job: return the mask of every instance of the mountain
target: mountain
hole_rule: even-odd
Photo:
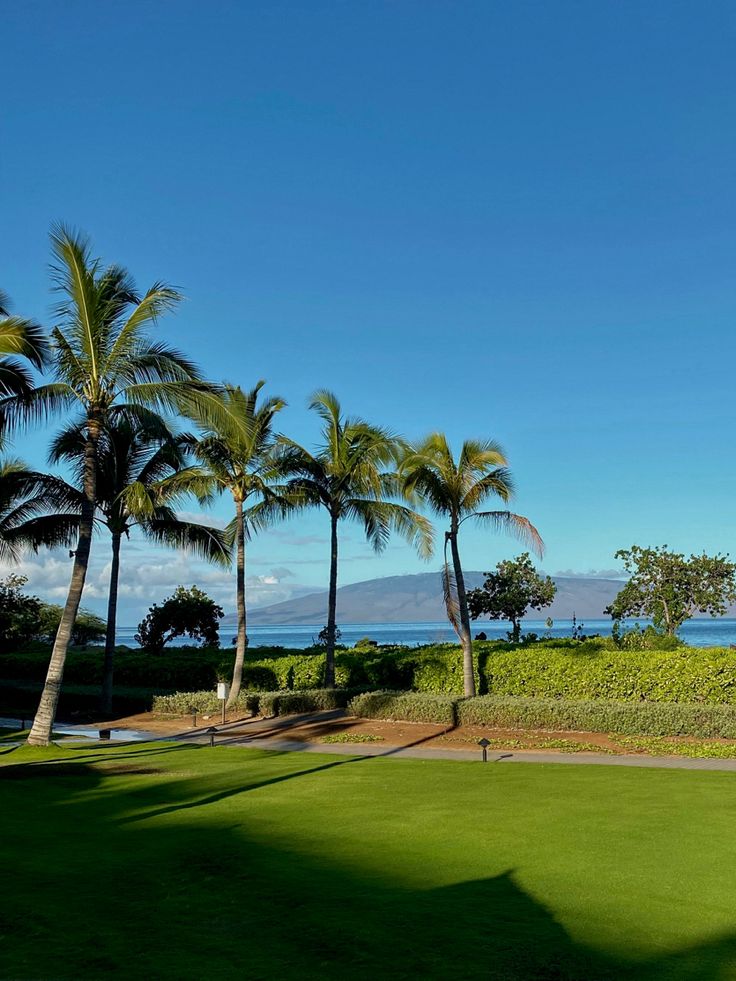
[[[339,624],[358,623],[401,623],[442,621],[446,618],[440,572],[379,578],[344,586],[337,590],[337,620]],[[622,581],[581,577],[555,577],[557,595],[549,608],[531,614],[531,618],[571,619],[574,613],[579,620],[601,618],[604,610],[622,587]],[[325,624],[328,593],[324,591],[294,598],[249,612],[249,622],[254,625]],[[480,587],[485,579],[482,572],[467,572],[466,584],[469,589]]]

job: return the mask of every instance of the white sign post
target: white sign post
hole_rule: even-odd
[[[217,697],[222,703],[222,724],[225,724],[226,718],[226,703],[229,693],[229,685],[224,682],[218,682],[217,687]]]

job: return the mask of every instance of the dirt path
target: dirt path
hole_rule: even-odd
[[[394,757],[408,756],[429,759],[482,760],[482,751],[477,741],[484,736],[492,742],[486,752],[489,762],[518,762],[616,765],[736,771],[736,759],[702,758],[628,751],[614,737],[599,733],[499,730],[480,727],[459,727],[359,719],[347,716],[343,710],[282,717],[232,719],[222,726],[213,717],[194,729],[191,716],[164,719],[148,713],[116,720],[106,725],[116,729],[137,731],[153,738],[173,738],[178,741],[206,744],[213,740],[216,746],[260,748],[279,751],[302,751],[353,756]],[[105,726],[98,724],[88,730],[95,731]]]

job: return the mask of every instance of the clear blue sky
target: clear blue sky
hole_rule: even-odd
[[[733,397],[736,246],[736,8],[728,2],[354,2],[25,2],[3,8],[0,283],[22,312],[48,320],[48,227],[57,218],[87,230],[101,255],[129,266],[142,286],[161,277],[183,288],[189,300],[160,330],[196,357],[211,376],[249,385],[261,376],[290,402],[282,427],[299,440],[313,440],[317,429],[303,407],[315,387],[332,387],[349,410],[413,436],[440,427],[457,443],[465,436],[493,436],[506,446],[519,487],[516,508],[534,519],[548,543],[547,570],[610,569],[616,548],[634,543],[733,551],[736,486]],[[285,589],[326,581],[325,524],[317,514],[254,544],[250,573],[278,579]],[[351,528],[344,549],[343,582],[428,568],[399,543],[376,561]],[[463,543],[468,568],[486,568],[517,550],[512,542],[469,532]],[[176,558],[141,549],[137,572],[175,568]],[[44,459],[39,436],[15,446],[36,464]],[[151,572],[146,598],[170,580]],[[68,574],[61,560],[38,587]]]

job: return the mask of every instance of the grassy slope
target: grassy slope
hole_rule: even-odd
[[[733,833],[736,781],[729,773],[513,764],[497,767],[458,762],[324,757],[160,745],[152,746],[0,751],[0,870],[2,892],[0,978],[125,978],[374,979],[378,978],[547,979],[580,978],[712,979],[736,977],[736,840]]]

